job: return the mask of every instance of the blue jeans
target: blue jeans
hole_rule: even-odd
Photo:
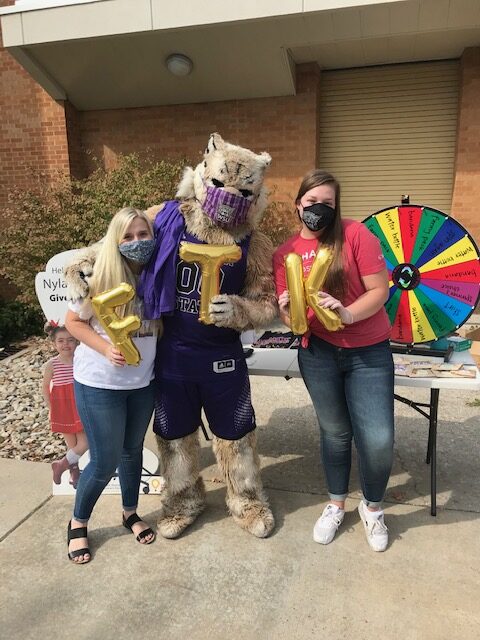
[[[81,474],[77,487],[74,510],[74,519],[84,522],[88,521],[95,505],[103,490],[118,469],[124,510],[136,510],[141,477],[143,444],[146,431],[153,412],[154,394],[152,382],[148,387],[130,390],[117,390],[101,389],[84,385],[75,381],[75,395],[77,408],[88,440],[90,455],[90,461]]]
[[[320,426],[322,457],[330,499],[342,501],[347,497],[351,464],[351,445],[354,438],[359,460],[359,472],[362,491],[367,504],[378,506],[382,501],[390,474],[393,458],[394,424],[394,380],[393,361],[388,341],[365,347],[351,348],[336,347],[312,335],[308,347],[299,349],[299,367],[314,406]]]

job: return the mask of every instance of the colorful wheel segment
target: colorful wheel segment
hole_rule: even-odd
[[[480,268],[479,251],[474,241],[462,225],[444,213],[430,207],[414,205],[404,205],[396,207],[390,207],[373,214],[363,221],[380,241],[389,272],[390,297],[385,306],[392,325],[392,340],[399,343],[414,344],[435,340],[450,334],[460,327],[473,312],[480,298]]]

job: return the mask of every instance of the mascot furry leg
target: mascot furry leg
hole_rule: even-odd
[[[275,523],[262,487],[260,476],[260,463],[256,448],[256,436],[253,431],[238,441],[229,441],[218,438],[214,439],[213,449],[227,486],[227,505],[234,520],[243,528],[258,537],[266,537],[272,530]]]
[[[200,476],[200,469],[198,431],[184,438],[173,440],[165,440],[157,435],[157,441],[165,487],[161,495],[161,510],[159,520],[159,530],[162,536],[168,538],[177,538],[187,526],[194,522],[205,507],[205,489],[203,480]]]

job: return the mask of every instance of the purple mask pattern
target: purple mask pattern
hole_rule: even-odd
[[[221,227],[233,227],[245,223],[251,202],[245,198],[228,192],[221,188],[206,185],[206,195],[205,200],[202,206],[203,211],[208,215],[211,220]]]

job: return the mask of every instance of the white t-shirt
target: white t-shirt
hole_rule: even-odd
[[[104,389],[123,390],[143,388],[149,385],[154,376],[154,363],[156,350],[157,332],[155,323],[144,319],[139,330],[132,335],[132,339],[140,353],[141,359],[138,366],[125,365],[121,367],[115,366],[105,357],[93,349],[82,343],[76,349],[74,354],[73,373],[74,379],[83,385]],[[89,299],[81,301],[69,302],[69,308],[84,320],[88,320],[93,330],[108,342],[112,342],[94,315]],[[141,317],[141,308],[137,314]]]

